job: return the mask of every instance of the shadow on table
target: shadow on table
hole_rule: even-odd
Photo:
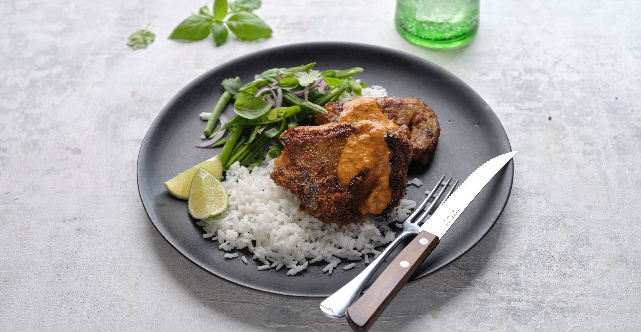
[[[322,299],[285,297],[256,291],[233,284],[215,276],[193,264],[167,243],[155,229],[150,227],[149,231],[155,233],[151,237],[156,239],[154,246],[169,275],[195,299],[212,311],[212,317],[224,316],[239,322],[238,327],[245,325],[249,328],[255,327],[268,330],[291,331],[311,330],[316,331],[351,331],[345,319],[333,319],[326,316],[318,308]],[[436,272],[406,285],[374,325],[371,331],[399,331],[412,329],[412,325],[420,321],[422,326],[431,320],[438,320],[439,314],[447,315],[441,310],[445,305],[459,294],[468,290],[494,251],[503,226],[498,222],[482,241],[456,261]]]

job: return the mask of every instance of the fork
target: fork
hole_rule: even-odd
[[[403,222],[403,231],[395,239],[380,255],[364,270],[351,281],[326,299],[320,304],[320,308],[327,316],[339,318],[345,316],[347,309],[358,297],[370,278],[381,264],[398,244],[403,240],[411,236],[415,236],[419,233],[421,224],[426,220],[427,215],[434,211],[438,202],[451,182],[452,177],[443,185],[444,174],[433,189],[432,189],[427,197],[413,213]],[[429,206],[423,211],[423,210],[432,197],[437,191],[442,184],[443,187]],[[452,187],[443,200],[444,202],[453,191],[458,183],[458,179]],[[422,211],[422,216],[417,218]]]

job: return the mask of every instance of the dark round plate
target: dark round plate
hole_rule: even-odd
[[[333,293],[364,269],[365,265],[361,260],[354,269],[345,271],[339,266],[331,275],[321,272],[325,264],[317,263],[295,276],[286,276],[287,269],[258,271],[248,252],[243,253],[250,261],[248,266],[239,259],[224,259],[224,252],[217,248],[218,243],[202,237],[203,231],[188,214],[186,202],[176,199],[165,190],[163,182],[192,166],[218,153],[220,149],[200,149],[193,147],[199,142],[205,124],[199,117],[200,112],[210,112],[223,91],[220,85],[222,79],[239,76],[244,83],[250,82],[256,74],[273,67],[289,67],[316,62],[316,69],[322,70],[361,67],[365,70],[356,77],[371,85],[380,85],[386,88],[390,96],[419,98],[431,106],[437,115],[442,129],[438,146],[432,162],[426,166],[411,164],[408,179],[417,177],[425,183],[421,188],[409,186],[406,198],[419,202],[424,199],[427,188],[433,186],[442,174],[463,180],[485,161],[511,150],[507,136],[499,120],[484,100],[466,84],[451,73],[425,60],[402,52],[374,46],[348,43],[310,43],[284,46],[261,51],[232,60],[203,74],[181,90],[158,115],[143,140],[138,159],[138,183],[140,196],[151,221],[168,242],[195,264],[224,279],[254,289],[288,296],[325,297]],[[432,253],[413,275],[413,279],[422,277],[448,264],[463,254],[483,238],[497,220],[507,202],[511,190],[513,175],[513,164],[509,163],[483,190],[457,220]],[[233,114],[231,103],[225,110],[225,114]]]

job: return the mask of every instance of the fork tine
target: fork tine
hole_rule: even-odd
[[[452,179],[452,177],[450,177],[450,178],[445,184],[439,193],[434,200],[426,210],[426,212],[424,215],[426,215],[432,212],[439,200],[442,196],[446,189],[450,183]],[[421,219],[425,217],[423,216],[423,217]]]
[[[450,183],[452,179],[451,177],[445,184],[437,196],[428,208],[419,218],[417,222],[418,225],[422,225],[427,219],[427,215],[430,214],[435,207],[438,202],[443,195],[446,189]],[[454,187],[457,183],[458,185],[458,179],[455,184],[450,190],[447,195],[441,202],[439,205],[443,203],[452,192]]]
[[[444,198],[443,201],[444,203],[446,199],[447,200],[454,190],[459,182],[459,180],[458,181],[457,179],[453,185],[450,190]]]
[[[429,194],[420,205],[406,220],[406,222],[412,222],[416,217],[423,209],[430,199],[438,189],[441,185],[446,175],[444,174],[433,189],[431,190]]]

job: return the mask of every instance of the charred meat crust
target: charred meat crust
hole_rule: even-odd
[[[412,160],[420,162],[422,164],[427,164],[431,159],[435,151],[440,133],[440,127],[436,116],[432,109],[426,104],[420,100],[415,98],[395,98],[384,97],[380,98],[376,98],[377,105],[387,118],[393,121],[401,127],[405,126],[409,128],[410,132],[410,137],[413,149],[413,155]],[[339,116],[342,111],[345,102],[338,102],[328,103],[324,107],[329,113],[322,115],[316,115],[314,124],[319,125],[334,122],[339,122]]]
[[[363,216],[359,210],[359,199],[368,169],[355,176],[347,187],[341,185],[337,175],[338,162],[350,134],[357,130],[352,123],[330,123],[321,126],[297,127],[283,132],[280,138],[285,147],[278,159],[270,176],[275,183],[292,191],[313,216],[325,223],[335,223],[340,225],[360,221]],[[390,150],[391,173],[389,179],[389,184],[392,191],[392,199],[383,213],[388,213],[400,203],[400,199],[405,195],[407,179],[407,169],[411,158],[412,150],[406,129],[402,129],[397,132],[387,134],[385,140]]]

